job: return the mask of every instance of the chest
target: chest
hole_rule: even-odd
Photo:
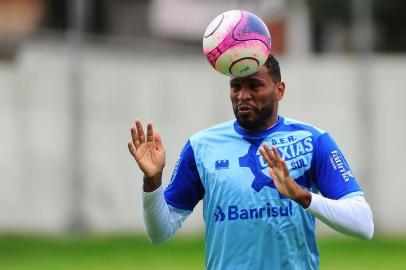
[[[306,186],[311,182],[307,175],[311,167],[314,146],[311,134],[301,132],[291,133],[281,133],[275,134],[262,139],[252,140],[242,138],[229,140],[225,140],[220,143],[212,144],[208,142],[201,147],[197,157],[196,163],[206,192],[212,190],[220,190],[223,192],[236,192],[239,194],[244,194],[253,190],[257,192],[267,188],[275,189],[275,187],[269,173],[269,168],[259,152],[259,148],[263,147],[264,144],[276,146],[281,156],[285,161],[289,170],[290,175],[301,185]]]

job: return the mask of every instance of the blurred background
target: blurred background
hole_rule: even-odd
[[[255,13],[265,21],[271,31],[273,52],[279,60],[287,90],[279,112],[283,115],[310,123],[329,131],[341,147],[361,185],[372,208],[378,237],[387,235],[406,236],[406,180],[402,173],[406,154],[406,2],[399,0],[309,0],[305,1],[283,0],[79,0],[0,0],[0,236],[0,257],[10,243],[9,235],[83,236],[113,234],[144,235],[140,198],[142,175],[127,150],[130,127],[136,117],[144,122],[151,121],[161,133],[167,152],[164,184],[168,183],[173,167],[186,140],[196,131],[233,118],[228,92],[228,78],[214,71],[202,54],[201,41],[205,28],[214,17],[228,9],[243,9]],[[200,203],[178,234],[203,235],[204,229]],[[319,223],[320,236],[338,237],[337,233]],[[400,248],[406,252],[405,243]]]

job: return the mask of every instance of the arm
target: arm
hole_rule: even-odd
[[[159,242],[169,238],[178,229],[172,228],[170,224],[177,224],[176,219],[173,218],[166,203],[163,199],[162,190],[162,174],[165,163],[165,151],[163,147],[159,133],[154,131],[151,123],[147,123],[147,136],[145,136],[140,120],[135,120],[135,126],[131,127],[131,139],[128,143],[128,148],[131,154],[144,174],[143,181],[143,202],[144,224],[148,235],[152,242]]]
[[[192,211],[194,207],[202,197],[204,192],[197,170],[192,149],[189,142],[187,143],[181,154],[174,172],[171,182],[165,192],[165,199],[162,184],[162,173],[165,162],[165,152],[159,134],[153,131],[151,123],[147,125],[147,134],[146,141],[140,121],[136,119],[135,126],[131,128],[131,135],[132,139],[128,142],[128,148],[140,168],[144,173],[144,181],[142,197],[143,199],[143,211],[144,223],[147,234],[153,243],[157,243],[169,239],[181,226],[181,224]]]
[[[280,156],[278,150],[274,147],[271,149],[266,145],[259,151],[270,168],[270,174],[278,191],[287,197],[295,201],[303,207],[313,214],[323,222],[332,228],[342,233],[364,239],[371,239],[373,234],[374,228],[372,214],[368,204],[362,196],[356,196],[352,198],[336,200],[329,199],[319,195],[310,192],[302,188],[290,177],[288,169],[285,162]]]
[[[372,238],[374,231],[374,227],[372,211],[363,196],[360,195],[348,198],[336,200],[329,199],[317,194],[312,193],[311,196],[312,197],[310,205],[306,210],[313,214],[324,223],[335,230],[344,234],[354,236],[363,239],[368,240]]]
[[[190,211],[182,210],[178,210],[168,205],[164,199],[163,192],[163,187],[161,186],[153,192],[143,192],[142,196],[143,200],[143,211],[144,225],[148,236],[152,243],[158,243],[166,240],[173,236],[180,227],[182,223],[190,213]]]

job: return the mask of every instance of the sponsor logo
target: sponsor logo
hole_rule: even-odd
[[[353,176],[351,170],[347,169],[348,166],[347,166],[342,155],[336,150],[335,150],[333,151],[332,151],[329,158],[332,166],[333,166],[333,169],[339,172],[343,178],[345,182],[349,181]]]
[[[287,206],[273,206],[269,203],[262,207],[256,208],[241,208],[236,205],[230,205],[224,210],[219,206],[216,207],[214,214],[215,222],[221,222],[226,220],[230,221],[239,220],[249,220],[254,219],[273,218],[284,217],[293,215],[293,206],[290,200]]]
[[[224,221],[226,216],[221,207],[217,206],[214,214],[215,218],[215,222],[220,221]]]
[[[229,160],[225,159],[227,160],[217,160],[215,163],[215,168],[216,170],[223,169],[229,169]]]

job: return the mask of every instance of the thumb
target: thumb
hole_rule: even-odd
[[[133,143],[131,143],[133,142],[129,140],[128,143],[128,148],[130,153],[134,158],[135,156],[136,149],[135,147]]]

